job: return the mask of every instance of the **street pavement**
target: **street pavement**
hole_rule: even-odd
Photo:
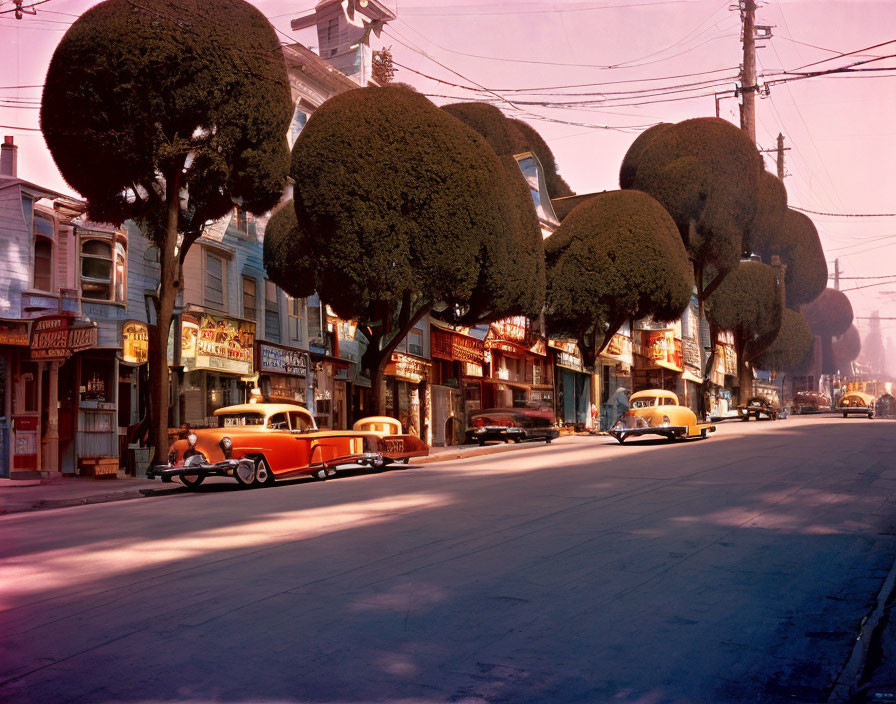
[[[232,484],[214,483],[197,492],[0,516],[0,702],[305,702],[317,704],[376,702],[617,702],[647,704],[698,702],[825,702],[849,667],[864,620],[875,612],[896,555],[896,422],[879,420],[793,417],[785,421],[725,424],[708,441],[628,441],[623,447],[606,437],[573,437],[494,455],[375,473],[359,471],[325,482],[297,480],[269,489],[241,491]],[[887,683],[886,645],[873,648],[866,675]]]

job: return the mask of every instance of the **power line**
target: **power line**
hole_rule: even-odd
[[[843,213],[827,212],[812,210],[793,205],[788,207],[802,212],[825,216],[836,217],[896,217],[896,213]]]
[[[896,39],[890,40],[868,47],[848,52],[844,52],[834,56],[804,65],[793,70],[795,71],[799,71],[803,69],[840,58],[866,52],[891,44],[896,43]]]
[[[20,7],[16,7],[6,10],[0,10],[0,14],[6,14],[19,12],[26,11],[37,6],[44,4],[51,0],[37,0],[29,5]]]
[[[491,11],[481,12],[472,12],[465,10],[458,12],[429,12],[419,13],[404,11],[403,14],[410,16],[439,17],[454,17],[515,15],[534,14],[542,14],[565,13],[595,11],[620,8],[641,7],[675,4],[698,4],[699,0],[655,0],[651,2],[608,5],[598,5],[590,7],[578,8],[555,8],[543,10],[511,10],[500,12]]]

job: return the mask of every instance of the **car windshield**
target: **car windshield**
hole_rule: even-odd
[[[229,413],[218,416],[218,427],[247,426],[259,426],[263,425],[265,419],[263,414],[255,412],[244,412],[240,413]]]
[[[644,397],[633,400],[631,403],[631,408],[636,409],[648,408],[657,405],[657,398],[653,397]]]

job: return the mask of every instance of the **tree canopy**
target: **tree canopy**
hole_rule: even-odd
[[[785,218],[788,212],[786,188],[781,180],[776,176],[762,169],[760,176],[756,213],[753,220],[743,238],[743,253],[747,258],[754,253],[762,253],[768,251],[770,241],[776,237],[785,227]]]
[[[716,118],[698,118],[663,127],[655,126],[652,134],[645,133],[633,144],[623,162],[621,177],[624,182],[655,197],[670,213],[677,225],[695,269],[698,289],[701,299],[710,294],[728,272],[736,268],[743,250],[743,239],[748,233],[756,212],[762,163],[760,155],[747,135],[726,121]],[[711,270],[715,279],[704,288],[703,277]]]
[[[619,178],[620,188],[625,189],[634,188],[634,181],[641,158],[651,141],[673,125],[669,123],[658,123],[641,133],[630,146],[623,159]]]
[[[858,358],[862,350],[861,338],[858,330],[855,325],[850,325],[847,331],[833,341],[833,353],[837,368],[842,373],[849,371],[849,365]]]
[[[786,266],[786,301],[788,306],[795,309],[799,306],[813,301],[825,290],[828,274],[827,264],[818,233],[811,219],[799,211],[788,208],[776,229],[768,230],[766,235],[760,240],[762,246],[755,248],[767,262],[776,254]]]
[[[495,106],[482,103],[453,103],[441,108],[479,132],[486,140],[498,156],[510,156],[528,151],[534,153],[543,167],[545,180],[551,198],[574,195],[568,185],[558,174],[555,157],[550,149],[535,129],[526,123],[516,119],[509,119]]]
[[[814,337],[805,318],[799,313],[793,310],[785,308],[782,313],[781,325],[778,333],[771,345],[755,360],[755,366],[764,369],[782,372],[793,372],[804,367],[813,350]]]
[[[138,4],[122,0],[106,0],[84,13],[66,32],[53,55],[46,79],[41,110],[41,129],[64,179],[86,199],[90,218],[119,224],[129,217],[142,222],[147,236],[159,242],[167,225],[165,202],[166,179],[176,180],[189,199],[177,215],[180,233],[199,232],[206,221],[224,216],[238,200],[248,212],[264,213],[280,200],[288,171],[289,155],[286,133],[292,113],[288,81],[276,34],[261,12],[244,0],[147,0]]]
[[[313,288],[343,318],[356,320],[369,343],[361,366],[377,378],[395,345],[418,318],[435,306],[450,320],[471,323],[515,315],[539,316],[544,300],[544,258],[540,227],[524,179],[510,176],[509,162],[503,164],[480,134],[415,92],[399,86],[360,88],[332,97],[315,112],[296,141],[292,157],[295,223],[278,213],[264,253],[274,281],[301,296]]]
[[[728,331],[733,335],[737,354],[738,374],[740,389],[740,403],[745,403],[750,395],[752,384],[752,376],[746,364],[755,360],[772,345],[780,330],[782,323],[783,300],[779,269],[758,262],[744,261],[728,275],[717,289],[707,300],[706,312],[708,321],[714,329]]]
[[[839,290],[829,288],[825,288],[820,295],[807,305],[803,306],[801,311],[806,318],[813,333],[822,337],[836,337],[844,334],[849,328],[854,318],[851,304],[847,296]]]
[[[602,192],[575,207],[559,227],[545,242],[548,279],[548,289],[545,318],[552,335],[577,339],[589,365],[593,365],[595,356],[627,319],[652,315],[659,320],[671,320],[680,316],[689,303],[693,285],[690,263],[674,223],[669,215],[655,199],[639,190]]]

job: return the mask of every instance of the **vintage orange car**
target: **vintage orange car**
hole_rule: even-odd
[[[147,472],[147,478],[159,477],[169,481],[176,476],[189,488],[196,488],[209,476],[231,476],[243,487],[272,485],[276,480],[306,475],[324,479],[335,474],[336,468],[345,465],[365,465],[375,468],[429,454],[429,447],[417,436],[401,434],[401,425],[393,419],[378,417],[361,419],[352,431],[318,430],[311,414],[302,406],[283,403],[248,403],[215,410],[219,427],[191,431],[187,438],[174,442],[169,452],[167,465],[158,465]]]
[[[608,433],[621,444],[629,437],[638,437],[651,434],[663,436],[671,440],[679,438],[706,438],[708,433],[716,430],[715,425],[697,422],[696,414],[690,409],[680,405],[677,395],[671,391],[652,389],[635,393],[630,397],[629,411],[621,417]]]

